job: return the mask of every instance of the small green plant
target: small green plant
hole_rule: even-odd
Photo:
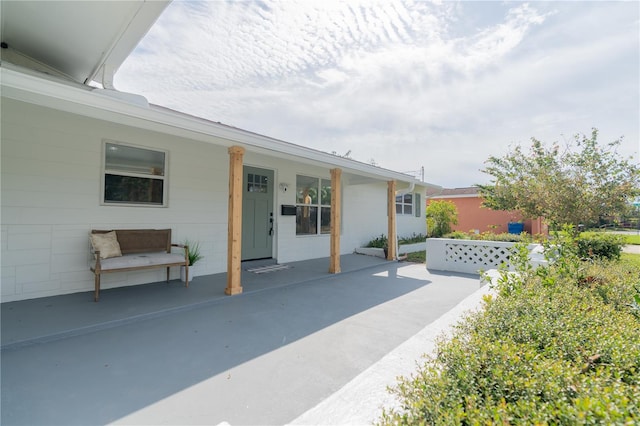
[[[189,266],[195,265],[194,264],[203,258],[202,254],[200,252],[200,246],[199,242],[190,242],[189,240],[185,240],[184,245],[188,247],[188,252]]]
[[[399,240],[399,244],[411,244],[416,243],[425,242],[426,237],[424,234],[420,234],[412,233],[412,235],[408,237],[400,237]]]
[[[386,235],[382,234],[379,236],[374,238],[367,243],[366,247],[373,248],[384,248],[388,247],[388,240]],[[398,237],[398,244],[411,244],[415,243],[424,242],[427,237],[422,234],[417,234],[413,233],[410,237]]]
[[[384,248],[388,247],[388,240],[386,236],[387,235],[381,234],[380,236],[373,239],[366,245],[366,247],[375,248]]]

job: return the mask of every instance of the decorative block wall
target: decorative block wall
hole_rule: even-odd
[[[427,268],[431,270],[446,271],[477,274],[482,270],[496,269],[503,263],[509,265],[509,260],[511,253],[511,248],[516,244],[511,242],[482,241],[450,239],[427,238],[426,256]],[[529,248],[532,254],[532,259],[539,263],[539,245],[531,244]]]

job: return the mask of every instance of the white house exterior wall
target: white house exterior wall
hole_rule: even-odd
[[[296,205],[296,175],[302,175],[326,179],[330,179],[330,169],[311,166],[248,152],[243,159],[246,165],[275,170],[275,188],[274,216],[276,224],[274,246],[274,257],[281,263],[317,258],[329,257],[330,234],[296,236],[296,216],[281,216],[280,211],[281,204]],[[386,201],[386,183],[351,185],[347,177],[343,181],[342,207],[341,254],[351,253],[374,237],[387,232]],[[284,193],[279,187],[280,182],[288,185],[288,190]]]
[[[388,232],[387,205],[387,184],[384,182],[372,184],[361,184],[346,186],[344,191],[343,204],[343,233],[341,246],[348,246],[351,253],[356,248],[365,246],[370,240]]]
[[[187,238],[200,241],[204,258],[202,262],[204,273],[223,272],[226,267],[227,202],[228,192],[228,156],[226,148],[82,117],[2,98],[2,140],[1,153],[2,189],[1,224],[2,302],[89,290],[93,288],[93,275],[88,268],[90,260],[88,234],[91,229],[134,228],[172,228],[174,241],[181,241]],[[110,206],[100,206],[100,191],[103,139],[169,151],[168,188],[169,205],[165,208]],[[104,275],[101,287],[106,288],[164,280],[164,270],[158,270]]]
[[[425,194],[421,192],[420,197],[421,202],[420,209],[420,214],[417,218],[414,211],[413,215],[396,214],[397,232],[398,237],[409,237],[415,234],[421,234],[426,235],[426,221],[424,199],[425,201]]]
[[[88,268],[90,260],[88,233],[92,229],[137,228],[172,228],[174,243],[189,239],[200,241],[203,258],[200,269],[206,274],[225,272],[227,255],[228,152],[225,147],[63,112],[2,97],[1,190],[1,285],[3,302],[91,290],[93,286],[93,275]],[[167,208],[106,206],[100,204],[100,187],[102,176],[102,144],[105,139],[168,151],[168,204]],[[275,182],[274,217],[276,222],[273,255],[281,263],[329,256],[330,235],[295,236],[295,216],[280,216],[280,204],[295,204],[296,174],[330,179],[330,169],[247,151],[244,164],[274,170]],[[386,201],[386,182],[353,185],[346,176],[343,182],[341,253],[351,253],[374,237],[387,232]],[[105,275],[102,280],[103,289],[164,280],[164,271],[160,269]],[[398,216],[399,233],[422,232],[421,220]],[[279,189],[279,183],[288,183],[287,193]],[[176,268],[172,278],[179,277]]]

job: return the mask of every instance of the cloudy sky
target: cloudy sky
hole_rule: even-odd
[[[590,133],[593,126],[599,129],[602,142],[624,137],[619,153],[639,159],[640,99],[640,7],[638,2],[469,2],[293,0],[267,1],[173,1],[117,74],[114,82],[117,89],[142,94],[152,103],[319,150],[343,155],[349,152],[352,159],[399,171],[417,171],[424,167],[426,181],[447,187],[459,187],[488,182],[489,176],[480,171],[489,155],[503,155],[514,143],[528,146],[531,136],[549,143],[568,140],[576,133]]]

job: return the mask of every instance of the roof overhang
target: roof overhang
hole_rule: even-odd
[[[53,69],[76,82],[86,84],[94,80],[108,88],[112,82],[113,75],[166,8],[171,0],[75,1],[30,1],[2,0],[0,5],[1,23],[0,39],[14,52],[24,58]]]
[[[456,194],[454,195],[431,195],[427,197],[430,199],[451,199],[470,198],[479,198],[482,196],[479,194]]]
[[[45,78],[33,72],[26,72],[18,67],[3,63],[0,69],[1,93],[3,97],[88,117],[113,122],[120,124],[227,147],[235,145],[241,146],[249,151],[296,161],[303,164],[318,165],[329,168],[340,168],[349,178],[350,184],[368,183],[393,180],[409,186],[430,187],[435,186],[417,180],[412,176],[305,147],[164,108],[152,106],[146,106],[139,102],[132,102],[121,99],[122,93],[63,82],[49,76]]]

